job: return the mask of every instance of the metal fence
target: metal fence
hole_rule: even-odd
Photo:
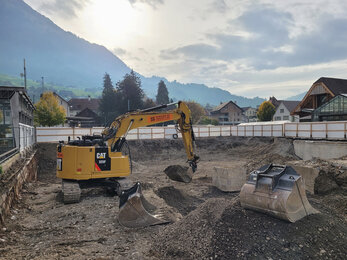
[[[193,126],[195,137],[239,136],[249,137],[256,136],[301,138],[310,139],[332,139],[347,140],[346,136],[347,132],[347,121],[338,121],[336,122],[311,122],[289,123],[284,123],[280,124],[276,123],[268,123],[251,125],[229,126]],[[57,142],[61,140],[67,141],[69,136],[73,139],[86,135],[101,134],[103,128],[99,127],[89,128],[52,127],[51,127],[37,127],[37,142]],[[149,139],[172,139],[176,131],[175,127],[169,126],[167,127],[142,127],[129,131],[127,138],[128,140]],[[178,133],[177,133],[179,138],[182,136]]]
[[[26,149],[32,147],[36,142],[36,132],[35,127],[19,123],[19,138],[18,136],[19,141],[18,143],[19,147],[18,147],[21,152]]]

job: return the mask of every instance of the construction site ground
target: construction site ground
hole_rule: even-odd
[[[294,155],[292,140],[271,138],[241,138],[221,137],[198,139],[196,152],[202,158],[191,183],[181,183],[170,180],[163,172],[167,166],[176,164],[185,165],[186,159],[184,148],[180,140],[153,140],[129,142],[133,161],[133,173],[130,178],[141,183],[145,198],[172,219],[174,223],[138,229],[123,228],[117,221],[118,207],[118,198],[101,188],[83,189],[81,203],[64,205],[60,191],[61,181],[55,177],[56,157],[56,144],[39,144],[38,149],[40,158],[38,178],[36,182],[26,184],[20,197],[7,218],[4,226],[0,231],[0,259],[236,259],[346,259],[347,251],[347,208],[346,169],[330,162],[319,160],[314,161],[326,169],[324,178],[316,184],[322,186],[323,193],[317,185],[317,195],[308,195],[310,203],[322,213],[309,216],[293,224],[266,215],[241,208],[237,192],[225,193],[212,186],[213,167],[243,167],[245,174],[269,162],[284,164],[299,159]]]

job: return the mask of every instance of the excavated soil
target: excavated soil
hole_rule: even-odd
[[[129,142],[133,161],[133,172],[130,179],[141,182],[145,198],[157,208],[171,217],[173,224],[156,226],[140,229],[130,229],[120,226],[117,221],[118,207],[118,197],[111,196],[103,189],[83,189],[81,203],[65,205],[61,201],[60,182],[55,176],[56,144],[39,144],[40,157],[38,179],[35,183],[27,184],[18,202],[14,206],[4,226],[0,231],[0,259],[236,259],[344,259],[347,252],[346,203],[346,195],[345,169],[323,161],[318,163],[325,167],[321,178],[332,178],[338,187],[308,197],[312,205],[322,213],[309,216],[293,224],[288,223],[260,213],[242,209],[239,203],[238,193],[224,193],[212,186],[213,166],[238,167],[242,164],[247,172],[271,162],[280,164],[299,159],[294,155],[292,140],[272,138],[202,138],[197,140],[197,153],[201,158],[191,183],[173,182],[163,172],[168,165],[185,165],[186,157],[181,140],[163,140],[133,141]],[[317,187],[325,180],[317,180]]]

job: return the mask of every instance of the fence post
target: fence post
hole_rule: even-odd
[[[261,125],[261,136],[263,136],[263,125]]]
[[[296,137],[298,137],[298,128],[299,124],[297,122],[296,124]]]
[[[209,125],[208,130],[208,137],[211,137],[210,133],[210,129],[211,127]]]
[[[310,123],[310,138],[312,138],[312,123]]]
[[[271,125],[271,136],[273,136],[273,125]]]

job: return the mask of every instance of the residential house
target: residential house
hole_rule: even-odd
[[[83,110],[87,108],[94,112],[94,113],[99,114],[98,108],[99,110],[99,105],[100,99],[87,97],[89,98],[73,98],[68,101],[68,103],[70,107],[70,116],[74,116]]]
[[[248,107],[242,107],[244,118],[246,123],[247,122],[256,122],[257,120],[257,110],[256,108]]]
[[[55,92],[53,92],[53,94],[58,100],[58,104],[64,108],[65,112],[65,116],[68,117],[70,116],[70,107],[68,103],[69,102],[65,100],[65,99]]]
[[[3,153],[13,149],[14,148],[19,148],[20,144],[20,124],[23,126],[33,126],[34,122],[33,117],[33,113],[35,108],[24,87],[16,87],[0,86],[0,153]]]
[[[219,124],[224,125],[236,125],[245,121],[242,109],[235,103],[231,101],[223,103],[222,103],[211,111],[210,114],[212,118],[218,120]]]
[[[291,115],[291,113],[296,107],[300,102],[301,101],[288,101],[282,100],[284,101],[280,101],[280,102],[273,117],[273,121],[279,121],[288,120],[292,122],[299,122],[299,116],[295,115]]]
[[[347,93],[347,80],[344,79],[322,77],[314,83],[304,97],[292,112],[291,114],[300,116],[300,121],[307,121],[316,120],[320,121],[325,120],[329,121],[332,120],[345,120],[346,113],[344,108],[344,104],[345,96]],[[330,110],[330,105],[325,107],[325,109],[321,110],[316,110],[328,102],[332,106]],[[313,113],[315,115],[313,118]],[[341,96],[338,98],[336,97]]]
[[[100,126],[102,125],[101,118],[100,116],[90,109],[89,108],[85,108],[80,112],[75,115],[75,116],[67,118],[70,126],[87,127],[91,127]]]

